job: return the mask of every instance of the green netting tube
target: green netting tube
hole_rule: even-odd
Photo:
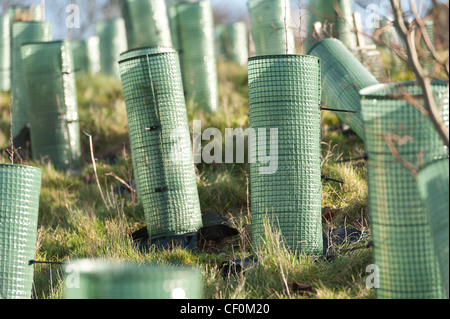
[[[430,19],[428,19],[424,21],[424,22],[428,37],[433,45],[434,46],[435,45],[434,28],[434,21]],[[435,62],[431,52],[427,53],[427,58],[424,63],[424,67],[428,72],[432,72],[435,64]],[[427,47],[425,43],[423,47],[428,48]],[[426,52],[430,50],[426,49],[426,51]]]
[[[439,263],[440,273],[447,299],[449,296],[449,158],[436,161],[421,170],[418,175],[417,182],[419,192],[429,215],[432,234]]]
[[[120,78],[120,73],[118,64],[118,60],[121,53],[122,53],[128,50],[125,25],[123,18],[118,18],[120,19],[108,20],[99,22],[96,26],[97,34],[100,40],[100,59],[101,71],[102,73],[113,77]]]
[[[28,113],[28,106],[29,102],[26,92],[26,83],[25,70],[21,56],[21,46],[25,43],[32,42],[51,41],[51,24],[48,22],[15,22],[12,27],[12,99],[13,97],[12,107],[13,137],[16,137],[29,122]]]
[[[123,89],[129,125],[129,134],[137,192],[139,198],[143,205],[149,233],[152,238],[178,235],[196,231],[202,227],[202,223],[190,137],[178,55],[176,51],[169,52],[155,53],[155,48],[149,48],[147,52],[143,49],[137,49],[123,54],[119,62]]]
[[[240,65],[246,65],[248,61],[248,35],[247,26],[245,22],[238,22],[224,26],[223,32],[221,32],[221,44],[223,48],[224,55],[227,60],[232,61]]]
[[[285,0],[249,0],[248,7],[251,24],[251,31],[255,48],[255,56],[265,55],[292,54],[296,53],[294,35],[292,29],[292,22],[289,1]],[[285,25],[285,15],[287,18],[287,36]]]
[[[416,97],[420,103],[421,89],[413,81],[388,85],[378,85],[361,90],[362,110],[365,128],[365,142],[369,158],[368,163],[369,210],[371,221],[371,232],[374,244],[374,262],[379,268],[379,287],[376,291],[377,298],[408,299],[442,298],[444,294],[428,214],[420,198],[413,173],[407,167],[406,162],[417,169],[423,163],[430,163],[439,158],[448,157],[448,150],[433,127],[430,120],[416,108],[405,101],[406,94]],[[435,82],[432,87],[438,103],[443,102],[443,119],[448,122],[449,106],[447,84],[442,82]]]
[[[194,268],[183,266],[177,266],[139,265],[134,263],[121,261],[97,260],[84,259],[67,263],[63,265],[66,283],[64,293],[64,299],[203,299],[203,277],[200,271]]]
[[[352,0],[315,0],[313,1],[309,1],[308,8],[308,26],[307,24],[308,38],[306,45],[307,49],[309,49],[317,42],[313,36],[314,32],[314,23],[319,22],[324,26],[327,32],[331,32],[331,24],[332,26],[332,37],[341,40],[347,48],[352,49],[356,48],[357,44],[357,39],[354,30]],[[340,11],[339,15],[335,5],[337,5]]]
[[[218,106],[218,84],[214,37],[214,23],[211,2],[209,1],[192,1],[170,2],[169,7],[170,25],[174,47],[180,54],[183,81],[186,99],[188,103],[193,103],[196,108],[209,112],[214,112]]]
[[[0,299],[27,299],[31,298],[34,273],[33,266],[28,263],[31,260],[35,259],[39,206],[39,199],[41,183],[41,169],[33,167],[18,165],[0,164],[0,278]]]
[[[8,14],[4,14],[0,16],[0,91],[5,92],[11,90],[11,74],[10,39],[10,20]]]
[[[132,20],[130,14],[127,0],[120,0],[120,4],[122,16],[123,20],[124,19],[126,31],[127,41],[127,48],[133,48],[135,42],[134,37],[133,27]]]
[[[100,72],[100,55],[99,40],[97,36],[92,36],[85,40],[78,40],[72,41],[73,56],[74,62],[74,66],[76,74],[87,74],[94,75]]]
[[[321,219],[321,159],[320,142],[321,138],[320,125],[320,59],[310,56],[286,55],[254,57],[249,59],[249,112],[250,127],[258,134],[258,138],[250,139],[250,144],[252,157],[250,166],[253,245],[258,249],[265,234],[265,221],[279,228],[288,247],[294,250],[309,254],[323,254]],[[265,145],[268,151],[272,142],[262,143],[258,140],[265,137],[257,130],[265,128],[268,137],[270,128],[278,129],[278,163],[276,172],[262,172],[261,169],[268,166],[261,157]]]
[[[28,112],[30,119],[30,125],[31,147],[33,158],[37,159],[44,158],[49,158],[58,170],[78,169],[80,163],[81,153],[78,108],[72,50],[70,41],[56,41],[54,42],[30,43],[22,45],[22,59],[25,71],[26,83],[26,93],[29,99]]]
[[[125,25],[131,27],[131,31],[127,30],[127,34],[132,33],[132,37],[133,41],[129,47],[129,49],[136,48],[161,46],[164,47],[172,47],[171,30],[170,30],[165,0],[124,0],[123,8],[125,8],[124,18],[128,18],[130,20]]]
[[[341,110],[353,111],[357,113],[335,112],[339,119],[350,126],[353,131],[361,138],[364,139],[363,122],[362,117],[359,91],[365,88],[379,83],[376,79],[340,41],[336,39],[326,39],[316,44],[310,51],[309,54],[320,58],[322,66],[323,91],[322,96],[322,102],[327,108]]]

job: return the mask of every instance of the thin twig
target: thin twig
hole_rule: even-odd
[[[434,94],[431,85],[431,80],[424,70],[420,62],[415,43],[415,36],[414,27],[408,29],[405,22],[403,12],[401,8],[401,4],[399,0],[390,0],[395,18],[394,23],[400,35],[405,42],[408,55],[408,63],[412,69],[423,92],[426,108],[429,113],[429,117],[433,124],[437,132],[446,146],[450,148],[449,137],[449,131],[441,118],[441,115],[436,104]]]
[[[93,148],[92,136],[86,132],[83,133],[87,136],[88,136],[89,140],[90,148],[90,153],[92,162],[97,185],[101,196],[105,206],[110,213],[109,208],[109,207],[106,201],[102,190],[100,184],[97,173],[96,163],[95,160]]]

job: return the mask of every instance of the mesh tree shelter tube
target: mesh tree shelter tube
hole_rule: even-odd
[[[11,90],[11,74],[10,39],[10,20],[8,14],[0,15],[0,91],[5,92]]]
[[[147,223],[147,227],[151,238],[179,235],[197,231],[202,226],[202,222],[189,129],[178,55],[176,51],[155,53],[159,49],[149,48],[148,50],[138,49],[122,54],[120,65],[121,77],[128,118],[130,143],[138,198],[142,202]]]
[[[347,48],[352,49],[357,46],[357,42],[356,35],[353,30],[353,9],[351,0],[315,0],[313,1],[309,1],[308,6],[308,25],[307,29],[309,34],[309,38],[307,44],[310,49],[315,42],[313,35],[313,26],[315,22],[320,22],[327,32],[331,32],[332,37],[336,38],[341,40]]]
[[[310,254],[323,254],[321,218],[321,147],[320,112],[319,107],[321,90],[320,69],[320,61],[317,57],[294,55],[279,55],[255,57],[249,59],[249,112],[250,128],[258,134],[258,138],[250,139],[251,158],[250,171],[251,191],[252,233],[254,246],[259,247],[265,231],[264,227],[265,219],[279,229],[291,249]],[[270,128],[278,130],[278,165],[276,171],[268,173],[261,170],[268,166],[261,157],[268,150],[274,146],[275,141],[267,142],[267,136]]]
[[[375,78],[342,43],[342,42],[336,39],[326,39],[316,44],[310,51],[309,54],[320,58],[322,66],[323,91],[322,96],[322,104],[331,109],[354,111],[355,113],[336,112],[336,114],[341,121],[349,125],[354,132],[361,138],[364,139],[364,134],[359,91],[365,88],[379,83]]]
[[[51,160],[55,167],[60,170],[77,169],[80,164],[81,154],[79,121],[74,68],[71,41],[55,41],[51,42],[30,43],[22,45],[22,59],[25,71],[26,83],[26,93],[29,99],[28,108],[28,113],[30,117],[30,125],[31,147],[33,158],[37,159],[47,157]]]
[[[237,22],[235,23],[226,25],[220,35],[222,45],[225,57],[227,60],[235,62],[240,65],[244,65],[247,63],[249,54],[248,51],[248,35],[247,26],[245,22]]]
[[[0,299],[27,299],[31,298],[34,273],[33,266],[28,264],[29,260],[35,259],[39,206],[39,199],[41,184],[41,169],[28,166],[4,164],[0,164],[0,278]]]
[[[96,28],[97,34],[100,40],[100,59],[101,71],[102,73],[113,77],[120,78],[120,74],[119,70],[118,61],[120,54],[128,50],[125,25],[123,18],[118,19],[101,21],[97,23]]]
[[[292,54],[296,53],[294,35],[292,29],[292,20],[289,0],[249,0],[248,7],[251,24],[251,30],[255,47],[255,56],[263,55]],[[287,21],[287,31],[286,33],[285,16]]]
[[[28,98],[26,93],[26,83],[25,70],[21,56],[21,47],[23,43],[36,42],[51,41],[51,24],[48,22],[14,22],[12,28],[12,96],[13,100],[12,107],[13,137],[16,137],[25,126],[29,123],[28,112]]]
[[[435,161],[419,171],[417,182],[419,192],[427,210],[429,215],[432,234],[439,263],[440,273],[446,295],[445,297],[449,299],[449,158]]]
[[[377,298],[408,299],[443,298],[443,292],[428,214],[420,198],[414,177],[413,168],[417,170],[424,163],[430,163],[439,158],[448,157],[448,151],[428,118],[415,107],[407,102],[408,97],[414,97],[419,103],[423,103],[421,88],[413,82],[404,82],[388,85],[376,85],[362,90],[362,111],[365,127],[365,140],[368,156],[369,211],[371,220],[371,231],[374,244],[374,262],[379,268],[379,287],[376,291]],[[434,82],[432,87],[437,103],[443,103],[443,119],[448,123],[449,106],[447,84],[442,82]]]
[[[138,265],[130,262],[126,262],[103,260],[94,260],[84,259],[74,261],[63,265],[66,277],[66,282],[72,283],[74,274],[77,274],[79,278],[75,285],[66,285],[63,298],[70,299],[203,299],[203,277],[200,271],[194,268],[182,266],[176,266]]]
[[[100,57],[99,38],[96,36],[92,36],[85,40],[78,40],[72,41],[73,56],[74,62],[74,66],[76,74],[87,74],[94,75],[100,72]]]
[[[135,48],[160,46],[165,47],[172,47],[171,33],[165,0],[122,0],[122,7],[125,11],[124,18],[130,20],[125,22],[127,29],[127,35],[131,35],[132,41],[129,45],[129,49]]]
[[[218,106],[218,85],[214,35],[214,23],[211,2],[209,1],[191,1],[171,2],[169,6],[170,26],[174,48],[179,52],[181,61],[182,75],[186,99],[188,103],[194,103],[196,108],[209,112],[214,112]]]

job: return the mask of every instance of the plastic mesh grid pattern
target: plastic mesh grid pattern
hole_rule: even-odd
[[[439,263],[440,273],[447,299],[449,296],[449,158],[436,161],[428,165],[419,172],[417,180],[418,189],[429,215],[432,234]]]
[[[119,19],[109,20],[99,22],[96,26],[97,34],[100,40],[100,57],[101,73],[114,77],[120,78],[120,73],[118,63],[120,54],[127,51],[128,46],[124,19],[120,18]]]
[[[11,64],[10,49],[11,51],[10,42],[10,23],[9,14],[0,15],[0,90],[5,92],[11,90]]]
[[[286,0],[250,0],[248,3],[248,7],[251,24],[251,30],[255,47],[255,55],[258,56],[263,55],[292,54],[296,53],[294,35],[292,29],[291,12],[289,2],[285,8]],[[285,19],[285,15],[287,18],[287,35],[286,37]],[[286,50],[286,39],[287,37],[287,44],[288,50]]]
[[[12,94],[13,100],[12,107],[13,137],[16,137],[25,126],[29,123],[28,112],[28,98],[26,93],[26,83],[25,70],[21,56],[21,48],[22,44],[32,42],[51,41],[51,24],[48,22],[15,22],[12,26]]]
[[[369,209],[374,247],[374,262],[380,267],[379,279],[380,287],[377,291],[377,297],[382,299],[389,298],[395,299],[414,298],[442,298],[443,294],[436,253],[433,242],[428,214],[422,202],[412,173],[391,154],[388,144],[392,150],[396,149],[400,157],[418,168],[422,160],[424,164],[432,162],[435,158],[448,157],[448,151],[433,128],[430,121],[417,109],[406,102],[403,97],[407,94],[418,96],[421,92],[420,88],[411,82],[390,85],[377,85],[361,91],[362,99],[362,110],[365,126],[366,146],[369,157],[368,165]],[[432,86],[438,100],[444,102],[444,112],[448,126],[448,92],[445,84],[436,83]],[[420,152],[424,156],[417,156]]]
[[[126,6],[124,17],[124,19],[129,19],[129,21],[125,21],[127,28],[127,35],[132,33],[132,41],[129,45],[129,49],[133,48],[150,47],[160,46],[165,47],[172,47],[171,33],[170,29],[165,0],[123,0],[123,7]]]
[[[152,265],[138,265],[131,263],[124,263],[112,261],[94,260],[80,260],[64,265],[66,276],[71,276],[76,268],[79,273],[79,288],[72,289],[66,288],[64,292],[64,298],[69,299],[185,299],[201,299],[203,296],[203,275],[195,268],[175,266],[163,267]]]
[[[248,51],[248,34],[247,25],[243,22],[237,22],[235,23],[224,26],[223,32],[221,32],[221,44],[223,48],[223,52],[227,60],[235,62],[240,65],[246,65],[248,61],[249,52]]]
[[[308,20],[307,29],[309,34],[306,45],[310,49],[316,42],[313,36],[313,26],[317,21],[326,26],[326,30],[330,33],[330,25],[333,24],[333,37],[342,41],[347,48],[351,49],[357,46],[356,34],[353,31],[353,16],[352,0],[313,0],[315,1],[309,1],[308,6]],[[336,2],[342,14],[342,19],[338,14],[334,6]]]
[[[64,170],[71,168],[78,168],[80,164],[81,152],[78,108],[71,42],[67,41],[57,41],[53,42],[30,43],[22,46],[22,58],[25,70],[27,93],[30,101],[28,111],[30,118],[30,130],[32,153],[35,159],[48,157],[57,169]]]
[[[266,220],[271,224],[280,229],[288,247],[301,252],[313,254],[323,254],[321,219],[321,189],[320,113],[319,109],[320,95],[320,59],[310,56],[280,55],[249,58],[249,85],[250,127],[258,133],[258,139],[250,139],[250,148],[252,152],[250,169],[252,209],[252,235],[255,248],[259,246],[265,234],[264,224]],[[278,128],[278,168],[274,174],[262,174],[260,169],[269,165],[256,156],[265,145],[269,151],[271,141],[261,145],[259,129],[265,129],[268,137],[270,128]]]
[[[364,132],[359,91],[365,88],[379,83],[375,78],[342,43],[342,42],[336,39],[326,39],[316,44],[310,51],[309,54],[320,58],[322,66],[323,91],[322,98],[322,103],[327,107],[333,109],[353,111],[357,113],[350,113],[336,112],[336,114],[341,121],[349,125],[354,132],[361,138],[364,139]]]
[[[174,48],[179,52],[181,64],[184,89],[187,102],[194,104],[196,108],[209,112],[214,112],[218,106],[218,85],[214,35],[214,23],[211,2],[209,1],[189,1],[171,2],[169,6],[170,26]]]
[[[39,198],[41,183],[41,170],[37,168],[17,165],[0,164],[0,183],[1,187],[0,198],[0,298],[11,299],[27,299],[31,298],[34,273],[33,266],[28,265],[29,260],[35,259],[39,202]]]
[[[143,204],[150,237],[172,236],[197,231],[202,225],[200,209],[188,122],[180,70],[178,53],[172,52],[154,53],[156,49],[149,49],[147,54],[142,50],[136,50],[123,54],[120,63],[121,76],[129,124],[129,134],[138,196]]]

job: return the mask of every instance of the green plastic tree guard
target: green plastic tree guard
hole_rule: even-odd
[[[215,112],[218,106],[218,84],[214,37],[214,23],[211,2],[207,1],[190,1],[170,2],[169,7],[170,24],[174,48],[179,52],[181,64],[183,81],[185,93],[185,97],[188,103],[193,103],[195,108],[209,112]]]
[[[266,55],[291,54],[296,53],[295,42],[292,25],[291,9],[288,0],[249,0],[248,7],[251,24],[251,31],[255,48],[255,56]],[[287,29],[285,22],[286,17]]]
[[[129,49],[136,48],[161,46],[162,47],[172,47],[172,43],[171,34],[165,0],[123,0],[122,8],[125,9],[124,19],[129,19],[129,21],[125,21],[127,28],[131,27],[131,31],[127,29],[127,35],[131,33],[132,41],[129,46]]]
[[[134,37],[133,26],[131,18],[127,0],[120,0],[120,4],[122,16],[123,20],[124,20],[126,32],[127,42],[127,48],[132,49],[134,45],[135,42]]]
[[[10,20],[8,14],[4,14],[0,16],[0,91],[5,92],[11,90],[11,74],[10,39]]]
[[[254,247],[258,249],[265,234],[265,222],[278,227],[288,247],[293,250],[309,254],[323,254],[323,245],[321,219],[321,153],[320,146],[321,136],[319,107],[321,91],[320,59],[312,56],[298,55],[257,56],[249,59],[249,113],[250,127],[259,137],[250,139],[251,158],[250,168],[252,219],[252,232]],[[278,130],[278,138],[266,143],[271,128]],[[264,157],[270,148],[270,165]],[[276,158],[273,153],[277,147],[278,151]],[[276,159],[278,163],[276,168],[273,163]]]
[[[319,21],[328,33],[332,32],[331,34],[333,38],[336,38],[341,40],[347,48],[352,49],[357,46],[357,42],[356,35],[353,31],[354,27],[352,0],[315,0],[313,1],[309,1],[308,8],[308,25],[307,29],[309,34],[306,44],[308,48],[311,48],[316,42],[312,35],[313,35],[313,24]]]
[[[29,122],[28,111],[28,106],[29,102],[26,92],[26,81],[25,70],[21,56],[21,48],[22,44],[32,42],[51,41],[51,24],[48,22],[15,22],[12,27],[12,96],[13,100],[12,105],[13,137],[16,137],[20,133],[23,128],[27,126]]]
[[[449,158],[434,161],[419,171],[417,182],[420,195],[428,212],[430,221],[432,234],[436,251],[438,257],[440,273],[446,295],[445,297],[449,299]]]
[[[203,277],[200,271],[194,268],[183,266],[177,266],[139,265],[131,262],[104,260],[95,260],[83,259],[67,263],[63,265],[66,281],[64,296],[65,299],[203,299]]]
[[[376,291],[377,298],[382,299],[430,299],[442,298],[444,294],[438,266],[438,262],[427,211],[421,200],[412,169],[418,170],[422,164],[431,163],[436,159],[448,157],[448,151],[428,118],[415,107],[406,101],[405,96],[415,97],[418,101],[423,103],[422,92],[419,86],[413,82],[403,82],[389,85],[380,84],[362,90],[362,111],[365,128],[365,142],[369,159],[367,163],[369,195],[369,210],[371,221],[371,230],[374,246],[374,262],[379,268],[379,287]],[[437,103],[443,102],[443,119],[448,123],[448,115],[449,109],[447,83],[435,82],[432,87]]]
[[[248,35],[247,26],[245,22],[237,22],[235,23],[226,25],[221,33],[221,45],[222,45],[225,57],[227,60],[232,61],[242,66],[247,64],[249,55],[248,50]]]
[[[30,299],[32,294],[32,287],[34,275],[33,265],[29,265],[29,261],[35,259],[39,205],[39,199],[41,183],[41,169],[28,166],[4,164],[0,164],[0,278],[0,299]]]
[[[87,74],[94,75],[100,72],[100,58],[99,37],[93,36],[85,40],[78,40],[72,41],[72,45],[74,62],[74,66],[76,74]]]
[[[121,77],[128,118],[130,143],[138,198],[142,202],[147,223],[147,227],[151,238],[179,235],[197,231],[202,226],[202,222],[189,129],[178,55],[176,51],[167,49],[160,49],[167,52],[159,52],[154,48],[138,49],[122,54],[119,64],[121,73]]]
[[[120,73],[118,64],[118,60],[121,53],[122,53],[128,50],[125,25],[124,19],[120,18],[119,19],[107,20],[97,23],[96,29],[100,42],[100,58],[101,72],[112,77],[120,78]]]
[[[358,60],[345,46],[340,40],[334,39],[326,39],[316,44],[310,51],[309,54],[320,58],[322,66],[323,91],[322,96],[322,104],[331,109],[340,110],[341,112],[337,111],[336,114],[341,121],[349,125],[352,130],[361,138],[364,139],[364,134],[359,91],[365,88],[379,83],[376,79]],[[342,111],[352,111],[357,113],[347,113]]]
[[[22,45],[22,59],[25,71],[26,83],[26,93],[29,99],[28,112],[30,119],[30,131],[32,155],[34,159],[49,158],[57,169],[62,170],[75,169],[79,168],[81,156],[80,132],[74,68],[71,41],[55,41],[51,42],[30,43]]]

